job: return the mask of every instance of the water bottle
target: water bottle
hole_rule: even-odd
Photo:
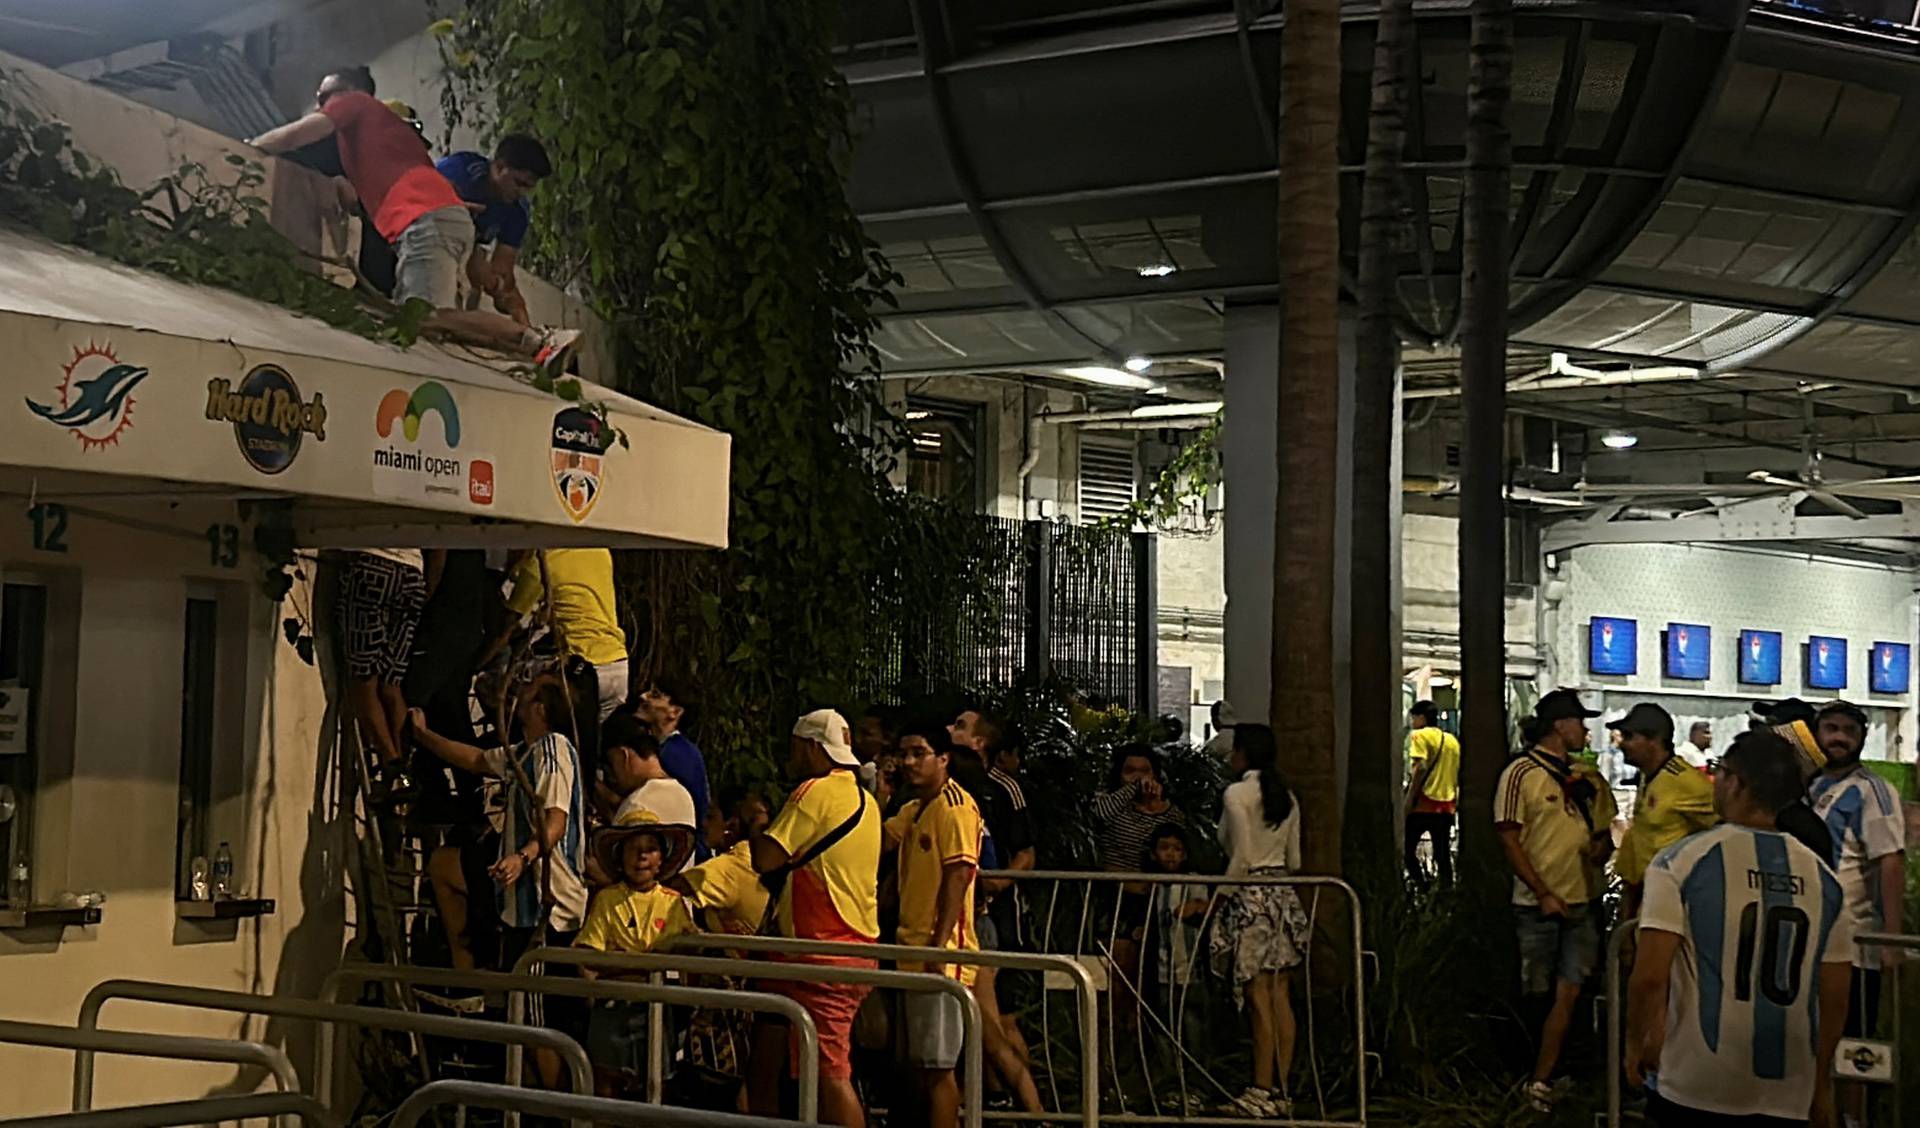
[[[213,894],[215,899],[226,899],[232,896],[232,879],[234,863],[229,844],[223,840],[219,846],[213,865]]]
[[[8,903],[15,908],[26,908],[30,902],[30,870],[26,856],[22,855],[16,859],[10,871],[8,887]]]

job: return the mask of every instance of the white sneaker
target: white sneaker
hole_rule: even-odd
[[[533,359],[536,366],[547,376],[556,378],[563,374],[574,347],[583,332],[577,329],[548,328],[540,331],[540,342]]]
[[[1250,1119],[1261,1120],[1277,1120],[1283,1115],[1275,1101],[1271,1091],[1250,1086],[1228,1103],[1228,1109]]]

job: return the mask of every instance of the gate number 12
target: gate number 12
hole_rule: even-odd
[[[68,523],[68,513],[64,505],[49,502],[32,506],[28,512],[32,527],[32,543],[36,550],[54,553],[66,553],[68,549],[65,539]]]

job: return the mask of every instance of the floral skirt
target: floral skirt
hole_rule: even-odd
[[[1243,988],[1258,973],[1283,971],[1303,964],[1312,926],[1293,888],[1275,885],[1236,886],[1224,899],[1211,939],[1211,962],[1215,973],[1231,981],[1236,1004],[1244,1007]],[[1284,876],[1287,871],[1281,867],[1256,867],[1248,876],[1265,877]]]

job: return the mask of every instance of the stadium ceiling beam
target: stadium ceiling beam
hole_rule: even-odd
[[[1786,495],[1739,501],[1715,509],[1664,519],[1630,518],[1631,506],[1608,506],[1591,516],[1559,521],[1546,526],[1542,536],[1542,552],[1559,552],[1594,544],[1741,543],[1761,541],[1856,541],[1872,539],[1920,537],[1920,510],[1911,502],[1902,502],[1902,512],[1857,519],[1841,516],[1800,516],[1794,511],[1806,494],[1796,490]],[[1711,485],[1701,487],[1703,496],[1712,494]]]

